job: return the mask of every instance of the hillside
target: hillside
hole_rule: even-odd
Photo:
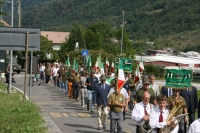
[[[104,21],[111,25],[115,29],[121,28],[120,26],[122,22],[122,11],[124,11],[126,24],[125,25],[125,30],[130,34],[130,38],[134,40],[144,39],[148,39],[153,41],[162,35],[170,35],[175,33],[179,33],[190,30],[195,30],[199,28],[200,14],[199,15],[200,9],[199,11],[200,2],[196,0],[110,0],[108,1],[104,0],[98,1],[100,0],[58,0],[44,5],[27,12],[27,14],[23,17],[22,22],[23,27],[41,28],[43,30],[55,30],[70,31],[75,22],[77,22],[82,25],[86,26],[90,25],[95,22],[100,21]]]

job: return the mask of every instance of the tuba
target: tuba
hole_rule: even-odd
[[[188,114],[183,114],[176,116],[177,111],[181,108],[183,108],[186,106],[183,104],[184,103],[178,100],[175,100],[173,107],[170,112],[170,113],[167,118],[166,121],[172,120],[174,123],[175,127],[178,125],[182,117],[183,117]],[[169,133],[174,129],[170,129],[172,128],[166,126],[166,127],[160,129],[159,133]]]
[[[149,122],[143,121],[141,121],[140,130],[141,133],[151,133],[152,129],[149,124]]]
[[[140,132],[143,133],[151,133],[153,129],[150,127],[149,122],[143,120],[142,122],[141,120],[140,128]],[[151,109],[155,107],[153,104],[150,104],[150,107]]]

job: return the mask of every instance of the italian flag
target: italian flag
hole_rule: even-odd
[[[114,62],[112,62],[110,70],[110,72],[113,72],[114,70]]]
[[[91,55],[89,55],[89,57],[87,61],[87,67],[89,71],[90,69],[92,60],[91,62]]]
[[[107,70],[109,66],[109,62],[107,56],[106,58],[106,68]]]
[[[101,69],[100,70],[101,74],[105,74],[104,67],[103,63],[101,63]]]
[[[137,65],[135,73],[135,77],[134,82],[137,83],[140,79],[141,81],[140,69],[139,71],[139,66]]]
[[[94,68],[95,71],[97,71],[98,67],[98,61],[96,61]]]
[[[119,60],[118,64],[119,63],[118,69],[118,73],[117,86],[117,90],[121,90],[121,89],[125,83],[125,78],[123,68],[123,63],[124,62],[120,61],[120,57]]]
[[[106,84],[110,85],[111,82],[114,78],[115,77],[111,77],[106,79]]]
[[[142,56],[139,63],[139,69],[141,73],[144,69],[144,66],[142,58]]]
[[[65,65],[69,67],[70,65],[69,57],[68,57],[65,63]]]

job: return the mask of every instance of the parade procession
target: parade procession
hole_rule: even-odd
[[[97,115],[96,120],[98,121],[93,121],[96,125],[96,129],[103,133],[108,129],[110,133],[121,133],[126,129],[123,129],[123,124],[126,119],[129,114],[131,118],[136,124],[136,130],[129,131],[133,133],[192,133],[199,132],[200,119],[197,118],[198,103],[197,88],[191,84],[193,74],[191,69],[184,69],[180,67],[175,68],[166,68],[164,77],[165,83],[165,87],[155,83],[156,78],[154,74],[149,75],[145,74],[145,68],[142,59],[138,62],[133,62],[133,60],[122,57],[118,57],[110,64],[106,57],[105,64],[103,63],[100,54],[93,67],[92,65],[91,54],[84,65],[78,65],[78,61],[74,60],[71,64],[69,56],[64,64],[57,61],[52,64],[48,63],[41,66],[39,79],[35,79],[40,87],[43,81],[47,85],[53,81],[55,87],[62,90],[63,94],[66,94],[72,103],[78,102],[81,106],[89,112]],[[110,123],[107,122],[108,118]]]

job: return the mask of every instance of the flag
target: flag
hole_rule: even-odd
[[[141,73],[144,69],[144,66],[143,61],[141,56],[141,59],[139,63],[139,69]]]
[[[111,75],[111,77],[106,79],[106,84],[110,85],[111,81],[116,77],[112,77]]]
[[[98,59],[97,57],[98,64],[98,68],[101,69],[101,56],[99,55]],[[101,72],[101,71],[100,70],[100,72]]]
[[[79,67],[78,66],[78,62],[75,62],[75,72],[78,72]]]
[[[107,56],[106,58],[106,68],[107,70],[109,66],[109,62]]]
[[[112,62],[110,70],[110,72],[113,72],[114,70],[114,62]]]
[[[120,58],[119,60],[118,64],[119,62],[118,70],[118,74],[117,79],[118,77],[117,82],[117,90],[120,90],[123,86],[125,83],[125,78],[123,68],[123,63],[124,62],[120,61]]]
[[[75,47],[75,51],[79,49],[79,45],[77,41],[76,43]]]
[[[65,63],[65,65],[69,67],[70,65],[69,57],[68,57]]]
[[[89,55],[89,57],[87,61],[87,68],[90,73],[91,61],[92,63],[91,56],[92,55]]]
[[[95,71],[97,71],[98,67],[98,61],[96,61],[94,68]]]
[[[101,69],[100,70],[101,74],[105,74],[104,67],[103,63],[101,63]]]
[[[139,71],[139,66],[137,65],[135,73],[135,77],[134,82],[137,83],[140,79],[141,81],[140,69]]]

